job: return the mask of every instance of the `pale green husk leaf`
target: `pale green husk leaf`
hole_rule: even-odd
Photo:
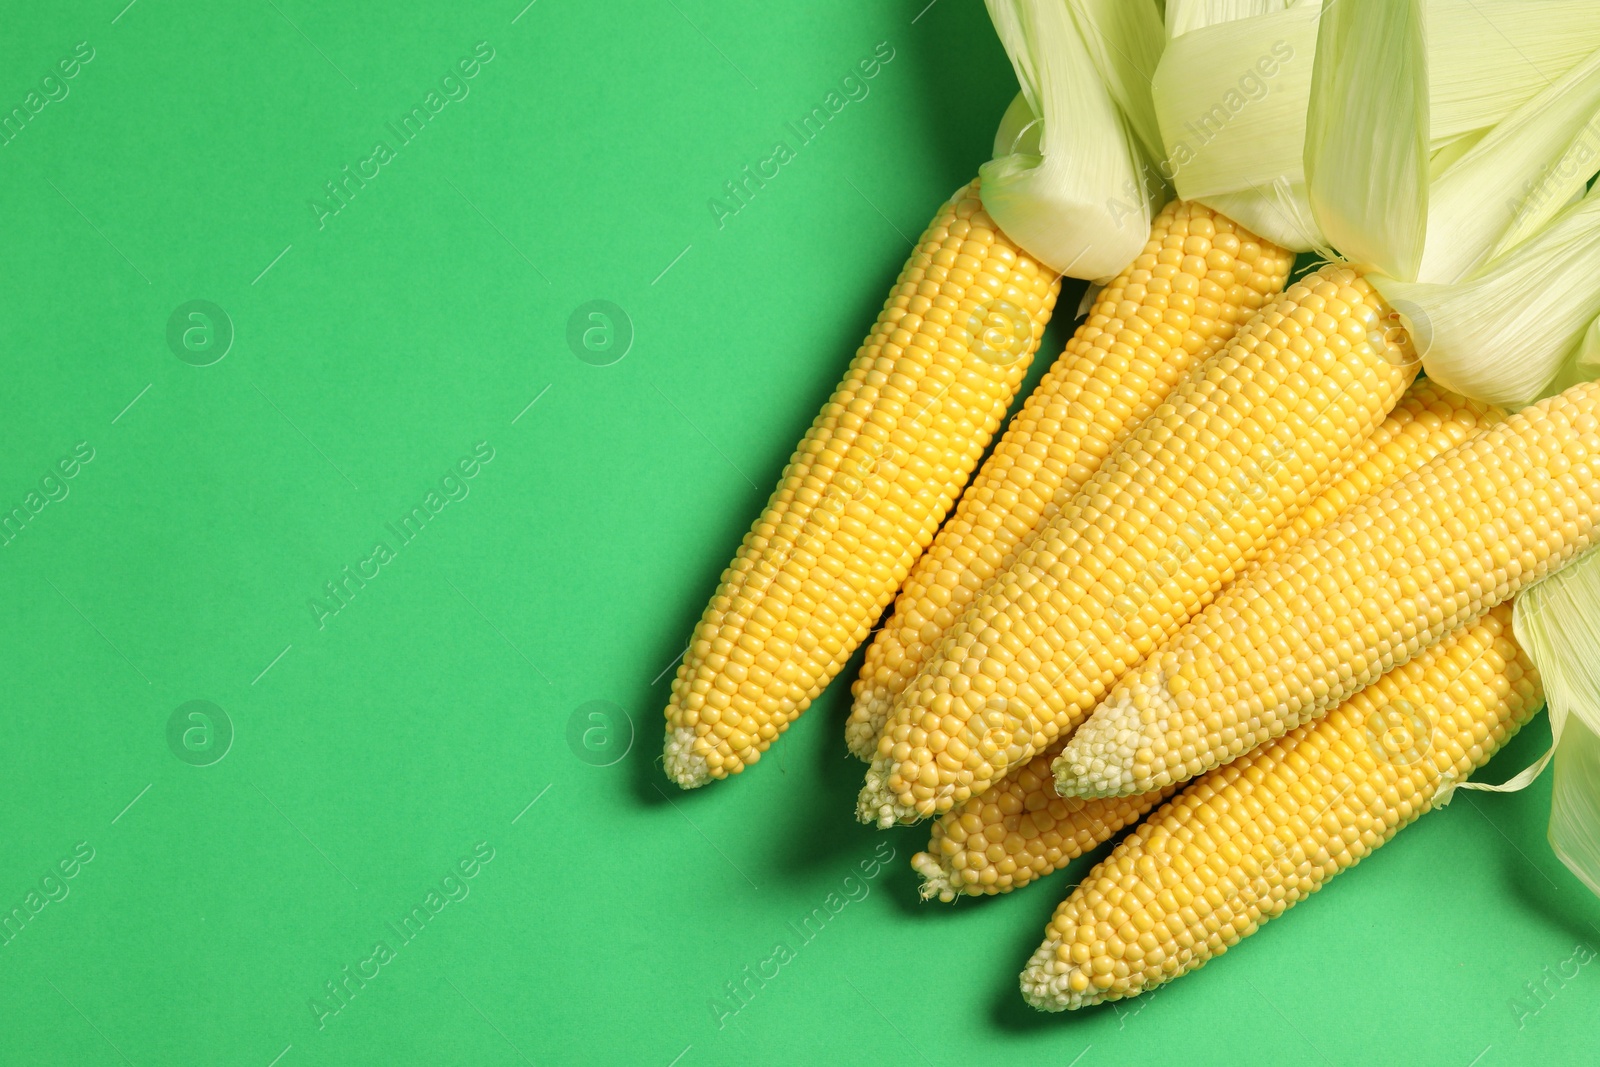
[[[1169,42],[1194,30],[1283,10],[1295,0],[1168,0],[1165,13],[1165,24]]]
[[[1160,159],[1162,143],[1151,92],[1151,84],[1165,45],[1163,25],[1154,4],[1148,0],[1069,0],[1081,35],[1108,90],[1132,130],[1147,160]]]
[[[1546,386],[1540,399],[1559,393],[1575,384],[1600,378],[1600,317],[1590,325],[1577,346],[1563,363],[1555,376]]]
[[[1582,197],[1587,180],[1600,168],[1600,51],[1596,51],[1486,132],[1464,135],[1434,157],[1428,195],[1428,229],[1418,281],[1374,272],[1369,278],[1407,322],[1428,375],[1449,388],[1481,400],[1515,407],[1536,400],[1573,356],[1600,309],[1600,197]]]
[[[1304,172],[1304,134],[1320,5],[1319,0],[1182,0],[1167,7],[1168,42],[1152,90],[1164,140],[1162,174],[1174,181],[1179,196],[1204,202],[1280,244],[1299,250],[1324,249],[1328,244],[1311,217]],[[1481,140],[1487,131],[1600,48],[1600,5],[1588,0],[1422,0],[1431,176],[1437,178]],[[1544,219],[1523,215],[1528,233]],[[1527,233],[1512,233],[1499,247],[1509,247]],[[1424,265],[1421,276],[1438,280]]]
[[[1414,279],[1422,260],[1428,218],[1429,116],[1426,57],[1420,0],[1337,0],[1322,13],[1306,126],[1305,169],[1311,207],[1323,234],[1348,260],[1397,278]]]
[[[1448,283],[1463,279],[1496,255],[1541,231],[1584,186],[1600,164],[1600,52],[1594,53],[1502,120],[1432,180],[1428,190],[1428,228],[1426,246],[1417,277],[1424,281]]]
[[[1464,281],[1454,284],[1401,281],[1372,273],[1368,279],[1403,318],[1429,377],[1452,390],[1481,400],[1514,407],[1539,399],[1560,369],[1577,354],[1600,307],[1600,194],[1591,194],[1570,207],[1541,232]]]
[[[1600,106],[1600,52],[1593,50],[1574,59],[1571,44],[1564,44],[1553,61],[1539,57],[1537,87],[1523,72],[1531,61],[1524,49],[1551,43],[1551,31],[1528,33],[1524,24],[1563,11],[1574,19],[1568,36],[1585,42],[1600,40],[1600,4],[1576,11],[1562,0],[1530,0],[1518,6],[1477,0],[1339,0],[1323,17],[1307,119],[1306,168],[1311,205],[1321,229],[1340,254],[1361,266],[1404,282],[1458,283],[1544,229],[1580,190],[1600,159],[1600,122],[1589,128]]]
[[[1547,701],[1555,756],[1549,839],[1556,854],[1593,892],[1600,894],[1600,763],[1600,552],[1591,552],[1520,594],[1514,610],[1514,635],[1539,669]],[[1507,786],[1522,787],[1541,769],[1548,755]]]
[[[980,169],[984,207],[1009,237],[1054,270],[1095,281],[1113,277],[1138,255],[1147,240],[1151,216],[1167,195],[1142,145],[1139,124],[1154,128],[1153,105],[1148,103],[1149,70],[1162,45],[1161,27],[1151,0],[1115,0],[1130,11],[1116,12],[1106,0],[986,0],[992,20],[1016,73],[1022,92],[1002,121],[995,158]]]
[[[1325,244],[1310,215],[1303,164],[1305,123],[1315,51],[1320,0],[1301,0],[1296,4],[1259,3],[1239,16],[1240,4],[1216,5],[1215,20],[1202,24],[1198,13],[1187,14],[1189,28],[1168,43],[1151,88],[1166,150],[1161,175],[1173,180],[1181,197],[1200,201],[1280,245],[1302,251]],[[1169,34],[1174,15],[1169,6]]]
[[[1026,94],[1019,92],[1003,114],[995,135],[992,154],[995,158],[1016,154],[1039,156],[1041,151],[1042,125],[1033,111]]]
[[[1555,81],[1600,46],[1600,5],[1593,0],[1427,0],[1425,6],[1431,133],[1434,147],[1463,133],[1494,124]]]

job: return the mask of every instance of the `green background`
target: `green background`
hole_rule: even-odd
[[[863,829],[851,817],[862,768],[843,749],[841,680],[750,774],[686,795],[667,785],[658,758],[670,669],[732,549],[875,313],[916,231],[980,163],[1015,82],[978,4],[956,0],[755,6],[718,0],[518,1],[421,5],[112,1],[7,7],[0,54],[0,113],[18,106],[80,41],[95,55],[0,151],[0,350],[5,354],[0,512],[19,507],[80,441],[95,454],[1,551],[0,913],[21,906],[80,841],[95,854],[0,951],[0,1060],[7,1064],[775,1064],[833,1062],[1112,1064],[1188,1061],[1445,1064],[1572,1063],[1594,1058],[1600,975],[1588,965],[1538,1003],[1526,993],[1583,945],[1600,948],[1600,909],[1543,841],[1549,789],[1462,798],[1214,965],[1143,1000],[1071,1016],[1037,1016],[1020,1002],[1014,978],[1081,863],[1022,893],[953,907],[918,904],[907,860],[926,834]],[[753,163],[882,41],[895,56],[844,111],[719,229],[707,201]],[[323,227],[310,204],[483,40],[494,58]],[[709,1005],[884,842],[896,859],[722,1027]],[[311,1000],[358,963],[476,847],[494,856],[340,1011],[317,1018]],[[168,317],[192,299],[221,306],[236,335],[222,360],[197,368],[167,345]],[[567,344],[569,317],[589,300],[613,301],[634,335],[624,359],[594,367]],[[388,530],[482,442],[494,458],[403,548]],[[321,626],[310,602],[382,540],[395,554]],[[168,720],[191,699],[220,706],[234,737],[218,762],[220,731],[169,744]],[[1487,774],[1504,777],[1547,743],[1541,720]]]

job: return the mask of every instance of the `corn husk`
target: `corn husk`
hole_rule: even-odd
[[[1477,268],[1541,231],[1600,167],[1600,54],[1599,50],[1499,122],[1429,183],[1427,243],[1417,277],[1424,281],[1453,282],[1470,276]]]
[[[1424,7],[1430,101],[1431,138],[1435,149],[1448,140],[1494,124],[1551,84],[1600,46],[1600,20],[1594,0],[1428,0]]]
[[[1211,26],[1284,10],[1296,0],[1168,0],[1165,12],[1165,26],[1169,43],[1187,33]]]
[[[1022,90],[1001,121],[993,159],[980,169],[984,207],[1009,237],[1053,270],[1099,282],[1119,273],[1144,247],[1152,215],[1171,193],[1157,176],[1152,156],[1160,141],[1148,87],[1164,40],[1154,0],[987,0],[992,21],[1013,65]]]
[[[1429,376],[1470,397],[1515,407],[1538,399],[1565,368],[1576,368],[1575,354],[1600,308],[1600,209],[1580,196],[1600,165],[1600,50],[1592,51],[1508,112],[1498,100],[1483,117],[1500,116],[1491,126],[1459,132],[1470,121],[1453,117],[1448,142],[1434,146],[1429,66],[1445,54],[1423,44],[1444,5],[1416,0],[1338,0],[1322,17],[1307,125],[1306,167],[1311,208],[1324,234],[1341,255],[1359,264],[1407,323]],[[1542,2],[1518,8],[1487,5],[1508,26],[1537,13]],[[1600,33],[1600,5],[1593,5],[1572,31],[1581,38]]]
[[[1546,387],[1540,399],[1556,394],[1577,383],[1600,378],[1600,317],[1591,323],[1578,345],[1564,362],[1554,378]]]
[[[1369,279],[1401,316],[1430,377],[1455,392],[1509,407],[1521,406],[1543,397],[1565,364],[1584,376],[1571,378],[1566,384],[1594,377],[1593,341],[1584,346],[1600,308],[1600,240],[1600,194],[1590,194],[1564,211],[1550,226],[1469,278],[1455,284],[1404,282],[1374,274]],[[1562,284],[1561,279],[1580,280],[1588,284]]]
[[[1168,44],[1154,78],[1153,94],[1164,141],[1162,171],[1183,198],[1202,201],[1276,242],[1300,251],[1325,250],[1330,242],[1319,231],[1309,205],[1304,166],[1304,134],[1322,0],[1180,0],[1167,6]],[[1600,5],[1585,6],[1577,0],[1424,0],[1419,7],[1422,40],[1410,42],[1426,69],[1428,166],[1432,180],[1481,141],[1486,132],[1600,48]],[[1522,158],[1541,160],[1547,153],[1535,147]],[[1529,216],[1524,221],[1534,229],[1543,221]]]
[[[1522,788],[1553,759],[1551,816],[1548,831],[1550,843],[1560,860],[1594,892],[1600,894],[1600,763],[1600,552],[1591,551],[1545,580],[1529,588],[1519,598],[1514,611],[1514,633],[1538,668],[1544,685],[1552,735],[1552,748],[1543,758],[1497,791]]]
[[[1168,42],[1151,87],[1164,144],[1162,176],[1174,182],[1181,197],[1200,201],[1280,245],[1304,252],[1325,244],[1310,213],[1303,164],[1304,125],[1314,60],[1320,0],[1304,0],[1288,5],[1279,0],[1257,0],[1253,3],[1195,3],[1168,9]]]
[[[1409,0],[1339,0],[1322,15],[1307,118],[1304,164],[1312,210],[1323,233],[1344,257],[1385,275],[1415,280],[1422,258],[1427,230],[1430,144],[1426,54],[1420,5]]]

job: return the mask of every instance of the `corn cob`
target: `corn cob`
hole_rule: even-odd
[[[1139,793],[1193,777],[1304,723],[1571,559],[1591,544],[1600,512],[1600,383],[1583,383],[1514,415],[1490,430],[1442,454],[1400,481],[1363,501],[1288,552],[1234,585],[1118,687],[1066,747],[1055,765],[1058,791],[1093,796]]]
[[[1173,201],[1155,217],[1144,253],[1100,293],[1092,312],[1016,416],[897,597],[892,616],[868,646],[845,735],[851,751],[870,762],[893,702],[933,651],[939,635],[957,619],[991,577],[1011,563],[1027,535],[1051,517],[1089,479],[1117,442],[1159,405],[1190,367],[1216,353],[1287,279],[1294,256],[1197,203]]]
[[[1502,605],[1350,698],[1335,710],[1193,783],[1125,839],[1057,909],[1020,979],[1024,997],[1037,1008],[1054,1011],[1133,996],[1205,964],[1387,841],[1398,830],[1448,796],[1447,788],[1484,764],[1536,710],[1542,698],[1536,668],[1512,638],[1511,605]]]
[[[1206,603],[1341,472],[1346,458],[1394,406],[1416,372],[1415,352],[1397,317],[1358,272],[1343,265],[1323,267],[1273,299],[1222,352],[1197,366],[1153,415],[1119,445],[1093,478],[971,606],[896,704],[858,802],[858,818],[884,826],[937,814],[984,790],[1078,724],[1110,686]]]
[[[947,202],[924,233],[849,370],[793,455],[774,494],[746,537],[702,617],[674,681],[666,716],[665,769],[685,789],[739,772],[765,749],[825,687],[866,635],[939,525],[991,438],[1023,378],[1059,292],[1059,278],[1009,241],[983,211],[976,180]]]
[[[924,898],[936,894],[948,902],[958,893],[1001,893],[1047,874],[1106,840],[1164,800],[1177,786],[1117,798],[1064,798],[1057,795],[1050,767],[1060,743],[987,792],[970,798],[936,821],[928,849],[913,858],[913,865],[924,877]],[[1504,419],[1503,411],[1455,395],[1425,379],[1414,382],[1399,404],[1359,448],[1343,478],[1321,494],[1251,566],[1247,574],[1284,554],[1297,540],[1333,520],[1356,501],[1418,469],[1428,460]]]

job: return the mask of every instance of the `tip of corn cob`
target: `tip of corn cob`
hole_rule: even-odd
[[[898,824],[915,822],[921,817],[915,810],[909,809],[897,802],[896,795],[889,783],[891,773],[895,765],[892,760],[876,760],[866,773],[865,783],[858,796],[857,813],[858,821],[884,829],[891,828]]]
[[[1096,988],[1087,970],[1062,959],[1063,947],[1059,938],[1052,933],[1034,952],[1019,978],[1021,993],[1029,1005],[1041,1011],[1054,1012],[1081,1008],[1119,997],[1106,996],[1102,990]]]
[[[1122,796],[1138,791],[1135,780],[1140,768],[1147,770],[1154,761],[1150,747],[1166,736],[1163,723],[1142,721],[1160,714],[1163,720],[1176,711],[1171,695],[1158,677],[1142,676],[1118,686],[1082,724],[1052,765],[1058,795],[1097,798]],[[1158,788],[1168,783],[1160,782],[1153,787]]]
[[[911,866],[922,876],[923,882],[919,890],[920,899],[926,901],[936,896],[943,902],[953,902],[959,894],[952,882],[949,870],[930,852],[918,852],[911,858]]]
[[[663,754],[664,768],[670,779],[683,789],[692,789],[708,783],[711,778],[709,766],[705,757],[693,751],[697,733],[692,727],[678,726],[668,729]]]

